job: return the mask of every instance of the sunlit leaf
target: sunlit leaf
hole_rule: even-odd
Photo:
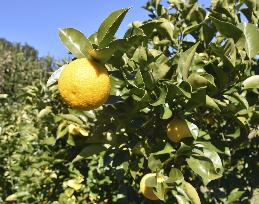
[[[248,78],[244,81],[243,82],[243,88],[246,89],[259,88],[259,75],[255,75],[253,76],[252,76]]]
[[[84,34],[77,30],[73,28],[65,28],[59,30],[59,36],[62,42],[66,47],[75,57],[80,58],[90,58],[88,54],[87,48],[88,50],[92,49],[92,46],[90,42],[84,35]]]
[[[98,38],[99,49],[104,48],[109,45],[109,44],[114,38],[114,36],[120,25],[125,16],[129,9],[130,8],[125,8],[127,9],[121,9],[113,12],[103,21],[98,30],[97,38]]]
[[[201,176],[205,185],[209,183],[212,179],[213,180],[220,178],[222,175],[216,172],[213,164],[208,158],[200,156],[191,156],[190,158],[186,160],[190,168],[196,173],[200,176]]]
[[[199,42],[197,43],[190,48],[184,52],[180,54],[180,58],[178,64],[178,68],[183,78],[183,80],[185,80],[187,79],[189,70],[194,58],[195,52],[199,44]]]

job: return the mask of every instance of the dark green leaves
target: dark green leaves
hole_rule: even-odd
[[[183,80],[186,80],[188,76],[189,69],[193,61],[195,52],[199,44],[200,43],[197,43],[190,48],[184,52],[180,54],[180,58],[178,63],[178,67],[179,71],[181,74],[183,78]]]
[[[82,149],[80,153],[75,157],[77,158],[74,158],[73,162],[79,161],[80,160],[84,158],[87,158],[95,154],[98,154],[103,151],[107,150],[107,148],[102,144],[92,144]]]
[[[121,9],[113,12],[103,21],[98,30],[97,38],[98,40],[99,48],[103,48],[108,46],[110,42],[114,39],[114,35],[119,27],[121,23],[129,9],[128,8],[126,9]]]
[[[92,49],[92,46],[90,42],[84,35],[84,34],[77,30],[73,28],[65,28],[59,30],[59,35],[60,39],[66,47],[75,57],[80,58],[89,58],[88,49]]]

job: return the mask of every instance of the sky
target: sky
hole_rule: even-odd
[[[77,0],[73,1],[63,0],[1,0],[0,25],[0,37],[12,42],[19,42],[23,44],[27,43],[35,48],[39,51],[39,57],[49,55],[53,56],[57,59],[61,59],[68,56],[68,52],[59,40],[58,33],[58,28],[73,27],[83,32],[87,37],[96,31],[101,23],[112,11],[124,8],[132,7],[132,9],[128,12],[117,33],[116,36],[122,37],[128,26],[131,22],[146,20],[148,17],[148,12],[141,8],[147,1],[145,0]],[[199,3],[204,3],[209,2],[209,0],[203,0]]]

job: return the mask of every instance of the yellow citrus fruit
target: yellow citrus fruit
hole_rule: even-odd
[[[89,110],[94,109],[100,106],[105,103],[109,95],[111,86],[109,76],[106,69],[100,65],[91,60],[85,58],[81,58],[73,61],[66,65],[59,78],[58,83],[58,87],[61,95],[65,102],[69,104],[72,108],[85,110]]]
[[[193,204],[201,204],[201,202],[198,194],[195,188],[189,183],[185,181],[183,183],[183,189]]]
[[[180,119],[174,119],[170,121],[167,126],[167,135],[170,140],[176,143],[180,142],[182,138],[189,137],[191,137],[191,133],[186,122],[184,120]]]
[[[154,178],[156,178],[156,173],[147,173],[149,174],[144,175],[141,180],[140,183],[140,191],[147,199],[154,200],[158,200],[159,198],[154,194],[153,189],[152,187],[148,187],[146,183],[147,181],[147,179],[149,179],[153,177]]]

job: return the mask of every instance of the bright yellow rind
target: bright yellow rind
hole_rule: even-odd
[[[156,174],[154,173],[149,173],[144,176],[142,178],[140,182],[140,191],[147,199],[152,200],[159,200],[159,198],[154,194],[153,189],[152,187],[147,187],[146,185],[146,181],[148,178],[156,176]]]
[[[69,104],[72,108],[85,110],[89,110],[97,108],[106,102],[106,101],[109,96],[111,85],[109,76],[106,69],[100,65],[91,60],[85,58],[81,58],[73,61],[66,65],[64,69],[61,73],[60,77],[58,81],[58,87],[61,95],[65,102]]]
[[[174,119],[170,121],[167,126],[167,135],[170,140],[176,143],[180,142],[183,138],[190,137],[191,137],[191,134],[187,124],[184,120],[178,119]]]
[[[201,202],[198,194],[195,188],[189,183],[185,181],[183,183],[183,189],[188,196],[192,203],[193,204],[201,204]]]

